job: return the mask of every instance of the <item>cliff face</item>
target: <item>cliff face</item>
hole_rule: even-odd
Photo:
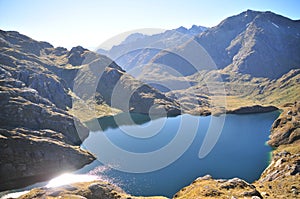
[[[1,162],[0,173],[1,178],[0,187],[0,191],[9,189],[20,188],[34,183],[52,178],[62,172],[66,172],[75,170],[93,161],[94,159],[93,155],[86,151],[81,149],[77,146],[64,142],[67,140],[63,134],[49,129],[44,129],[34,130],[27,128],[18,128],[0,127],[0,164]]]
[[[272,160],[270,164],[262,174],[259,180],[255,184],[261,192],[264,192],[268,194],[266,198],[299,198],[300,190],[299,182],[300,180],[300,150],[299,146],[300,142],[299,129],[300,125],[300,120],[299,116],[300,112],[300,105],[299,101],[294,103],[286,104],[283,111],[277,120],[273,124],[271,131],[270,139],[268,142],[268,144],[274,147],[278,147],[272,152]]]
[[[49,100],[40,96],[36,90],[26,87],[24,83],[11,77],[7,73],[7,77],[3,78],[3,73],[0,82],[0,107],[1,111],[0,118],[0,173],[1,179],[0,186],[0,190],[4,190],[21,187],[26,185],[52,177],[62,171],[74,170],[94,160],[93,155],[75,146],[80,143],[88,134],[88,130],[76,119],[63,110],[58,108]],[[73,123],[77,122],[77,127]]]
[[[280,116],[274,123],[271,130],[270,140],[268,142],[269,145],[273,147],[277,147],[281,145],[291,144],[299,140],[300,136],[300,102],[296,102],[293,104],[287,104],[283,112]]]

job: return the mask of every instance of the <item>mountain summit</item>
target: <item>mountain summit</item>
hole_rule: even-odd
[[[271,12],[260,12],[248,10],[236,16],[230,17],[224,20],[217,26],[207,31],[196,38],[196,39],[208,52],[215,62],[218,68],[228,71],[233,71],[244,74],[249,74],[256,77],[278,78],[292,69],[300,68],[300,20],[295,21]]]

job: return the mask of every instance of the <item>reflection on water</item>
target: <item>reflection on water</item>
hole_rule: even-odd
[[[119,128],[119,126],[125,126],[123,125],[129,126],[136,125],[140,125],[159,118],[159,116],[151,116],[143,114],[133,113],[120,113],[120,114],[113,116],[107,116],[96,119],[91,120],[85,123],[91,131],[105,131],[109,128],[116,129],[114,128]]]

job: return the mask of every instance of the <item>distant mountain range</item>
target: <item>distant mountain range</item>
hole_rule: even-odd
[[[182,27],[159,34],[147,36],[136,33],[131,35],[123,42],[119,45],[112,47],[106,54],[113,59],[126,70],[153,63],[157,63],[166,65],[176,69],[180,68],[179,72],[184,74],[184,70],[191,67],[189,63],[185,63],[174,54],[178,51],[176,47],[185,50],[189,50],[190,43],[195,41],[205,49],[215,62],[218,69],[225,69],[225,71],[232,71],[244,74],[249,74],[254,77],[266,77],[272,79],[279,78],[290,70],[299,68],[300,58],[299,54],[300,50],[300,25],[299,20],[295,21],[271,12],[261,12],[248,10],[240,14],[227,18],[218,25],[212,28],[206,28],[199,26],[193,26],[189,29]],[[132,49],[141,49],[137,51],[132,52]],[[158,48],[160,49],[151,49],[151,47]]]
[[[285,102],[299,99],[299,88],[300,50],[300,21],[289,19],[271,12],[261,12],[249,10],[225,19],[217,26],[210,28],[196,28],[191,35],[191,29],[180,28],[151,36],[131,35],[122,44],[115,46],[107,52],[107,55],[116,61],[129,73],[141,81],[145,82],[166,93],[166,95],[186,105],[188,110],[195,110],[202,109],[206,104],[209,108],[213,93],[207,91],[207,81],[224,85],[228,97],[227,102],[234,107],[241,105],[237,101],[244,103],[262,103],[278,105]],[[190,102],[190,98],[197,99],[197,104]],[[283,78],[285,83],[281,84]]]
[[[173,48],[183,44],[194,37],[207,29],[206,27],[193,25],[190,29],[181,26],[177,29],[169,30],[159,34],[150,35],[146,35],[139,33],[134,33],[128,36],[121,44],[114,46],[108,51],[102,49],[98,49],[97,52],[105,55],[109,57],[114,60],[117,64],[121,65],[125,70],[129,70],[133,68],[138,65],[147,63],[158,53],[164,49]]]

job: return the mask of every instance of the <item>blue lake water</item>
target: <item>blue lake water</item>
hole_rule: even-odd
[[[209,174],[215,178],[229,178],[238,177],[250,182],[256,181],[268,164],[271,148],[265,144],[268,139],[270,127],[280,112],[270,112],[272,113],[237,115],[229,115],[218,117],[210,116],[204,117],[185,115],[167,118],[160,118],[152,120],[148,117],[136,114],[132,115],[131,119],[124,115],[120,115],[116,117],[108,117],[92,121],[88,123],[91,132],[88,138],[83,142],[82,147],[89,150],[97,156],[98,160],[76,172],[95,174],[116,184],[132,195],[142,195],[146,196],[159,195],[171,197],[180,189],[188,185],[199,176]],[[216,123],[225,121],[221,132],[208,138],[206,142],[215,144],[209,152],[199,158],[199,151],[210,128],[214,132]]]

